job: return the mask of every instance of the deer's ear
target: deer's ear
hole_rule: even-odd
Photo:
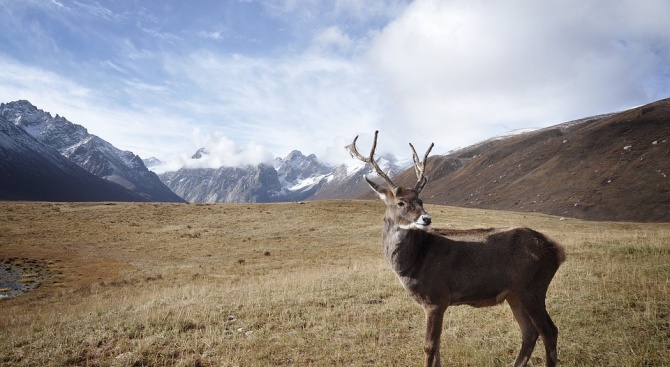
[[[363,176],[365,180],[371,188],[377,193],[382,201],[386,201],[388,192],[386,188],[374,182],[367,178],[367,176]]]

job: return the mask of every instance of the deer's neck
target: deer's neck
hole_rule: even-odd
[[[401,229],[392,219],[387,217],[385,221],[382,238],[383,246],[383,251],[385,258],[396,274],[402,277],[411,276],[414,271],[421,266],[424,247],[425,238],[428,234],[421,230],[416,229],[410,230]]]

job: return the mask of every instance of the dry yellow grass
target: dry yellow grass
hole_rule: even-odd
[[[405,293],[379,253],[383,204],[372,201],[327,201],[306,203],[193,205],[189,204],[136,204],[0,203],[0,259],[41,260],[49,275],[38,289],[14,298],[0,300],[0,365],[13,366],[415,366],[422,364],[423,312]],[[559,329],[559,356],[562,366],[667,366],[670,356],[670,224],[596,223],[539,215],[427,206],[436,226],[457,228],[524,225],[540,230],[566,246],[568,258],[555,277],[548,294],[547,307]],[[511,366],[520,345],[520,333],[506,305],[483,309],[458,306],[447,310],[442,355],[447,366]],[[539,342],[533,357],[533,366],[544,365],[543,347]]]

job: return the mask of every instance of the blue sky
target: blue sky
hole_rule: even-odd
[[[40,109],[65,117],[123,149],[144,157],[155,156],[178,168],[199,148],[206,145],[212,153],[208,166],[261,163],[296,149],[337,164],[349,158],[344,148],[359,133],[363,150],[374,130],[380,129],[379,151],[407,157],[409,140],[420,150],[435,142],[438,154],[513,130],[547,126],[587,116],[620,110],[670,97],[670,4],[667,0],[547,1],[471,1],[253,0],[203,1],[77,0],[0,0],[0,103],[26,98]]]

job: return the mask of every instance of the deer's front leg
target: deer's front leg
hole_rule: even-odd
[[[441,367],[440,356],[440,340],[442,329],[444,313],[445,313],[446,307],[430,306],[424,306],[424,310],[426,315],[426,330],[424,346],[425,358],[425,367]]]

